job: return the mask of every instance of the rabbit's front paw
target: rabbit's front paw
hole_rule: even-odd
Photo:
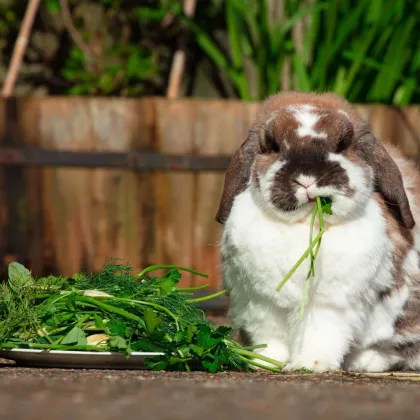
[[[346,370],[357,372],[384,372],[389,370],[400,363],[403,359],[398,355],[379,351],[374,349],[364,349],[350,354],[346,361],[344,366]]]
[[[274,360],[281,363],[285,363],[289,361],[289,352],[288,348],[284,342],[280,341],[270,341],[267,347],[257,351],[260,355]],[[259,359],[255,359],[255,361],[265,366],[278,367],[278,366],[273,364],[268,361],[263,360]]]
[[[340,364],[333,361],[329,361],[318,358],[316,359],[312,358],[308,359],[303,357],[301,358],[292,359],[292,361],[285,366],[284,371],[295,371],[304,369],[305,370],[317,373],[340,370]]]

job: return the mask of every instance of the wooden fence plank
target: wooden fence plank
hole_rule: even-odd
[[[201,155],[233,154],[246,138],[255,117],[257,107],[246,103],[237,102],[233,103],[222,101],[201,101],[196,103],[196,118],[194,126],[194,150]],[[199,284],[209,283],[212,289],[220,288],[220,267],[219,246],[221,230],[221,226],[215,222],[215,218],[224,183],[225,174],[203,172],[196,175],[194,202],[195,211],[193,232],[194,238],[193,250],[194,254],[194,266],[209,275],[209,280],[198,278],[194,279]]]
[[[43,205],[45,213],[45,234],[46,246],[54,257],[56,270],[66,275],[86,269],[93,257],[93,250],[92,211],[90,204],[92,193],[92,171],[85,169],[49,168],[44,170],[44,186]],[[40,115],[38,127],[39,144],[45,147],[52,147],[57,149],[92,150],[95,140],[92,128],[89,101],[77,98],[50,98],[39,101]]]
[[[157,173],[155,177],[156,206],[155,225],[155,262],[162,264],[169,264],[173,263],[193,268],[193,245],[194,189],[194,174],[174,173]],[[196,117],[196,101],[181,100],[171,101],[157,99],[155,103],[156,109],[156,140],[158,151],[177,154],[186,153],[193,153],[194,139],[194,124]],[[183,286],[191,284],[192,278],[191,274],[185,273],[180,283]]]

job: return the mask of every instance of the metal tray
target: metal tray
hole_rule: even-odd
[[[149,369],[144,363],[144,359],[163,354],[152,352],[133,352],[129,358],[126,358],[124,354],[113,352],[66,351],[52,350],[24,349],[13,349],[9,350],[0,350],[0,358],[14,361],[17,366],[32,367],[55,368],[71,368],[94,369]]]

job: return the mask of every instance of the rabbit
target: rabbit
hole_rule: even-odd
[[[266,348],[258,350],[262,355],[285,363],[285,372],[304,368],[316,372],[344,370],[362,372],[381,372],[393,369],[420,369],[420,248],[418,222],[420,214],[419,199],[420,189],[419,172],[415,164],[404,157],[398,149],[375,138],[368,125],[345,99],[332,93],[315,94],[288,91],[270,96],[262,104],[248,137],[231,159],[216,219],[223,227],[220,244],[222,281],[229,295],[229,315],[234,325],[248,336],[252,344],[266,344]],[[315,277],[311,279],[303,318],[298,316],[309,266],[308,258],[278,292],[276,287],[309,245],[310,220],[316,196],[329,197],[332,201],[332,215],[324,214],[325,231],[315,266]]]

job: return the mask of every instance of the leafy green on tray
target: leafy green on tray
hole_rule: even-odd
[[[178,283],[181,277],[181,270],[203,275],[196,271],[177,266],[152,266],[135,275],[131,266],[118,264],[116,260],[110,260],[98,273],[89,275],[78,273],[69,278],[61,276],[52,276],[35,279],[25,267],[15,262],[9,265],[9,280],[0,285],[0,349],[25,348],[58,350],[111,351],[124,353],[128,358],[132,352],[159,352],[164,354],[149,358],[145,362],[152,370],[182,370],[199,369],[210,372],[229,370],[252,371],[256,366],[278,373],[284,364],[251,351],[266,346],[243,347],[231,338],[233,330],[226,326],[215,327],[208,321],[203,311],[199,309],[197,302],[220,295],[222,291],[206,297],[196,298],[192,297],[193,292],[203,287],[179,288]],[[162,277],[149,276],[157,269],[168,270]]]

